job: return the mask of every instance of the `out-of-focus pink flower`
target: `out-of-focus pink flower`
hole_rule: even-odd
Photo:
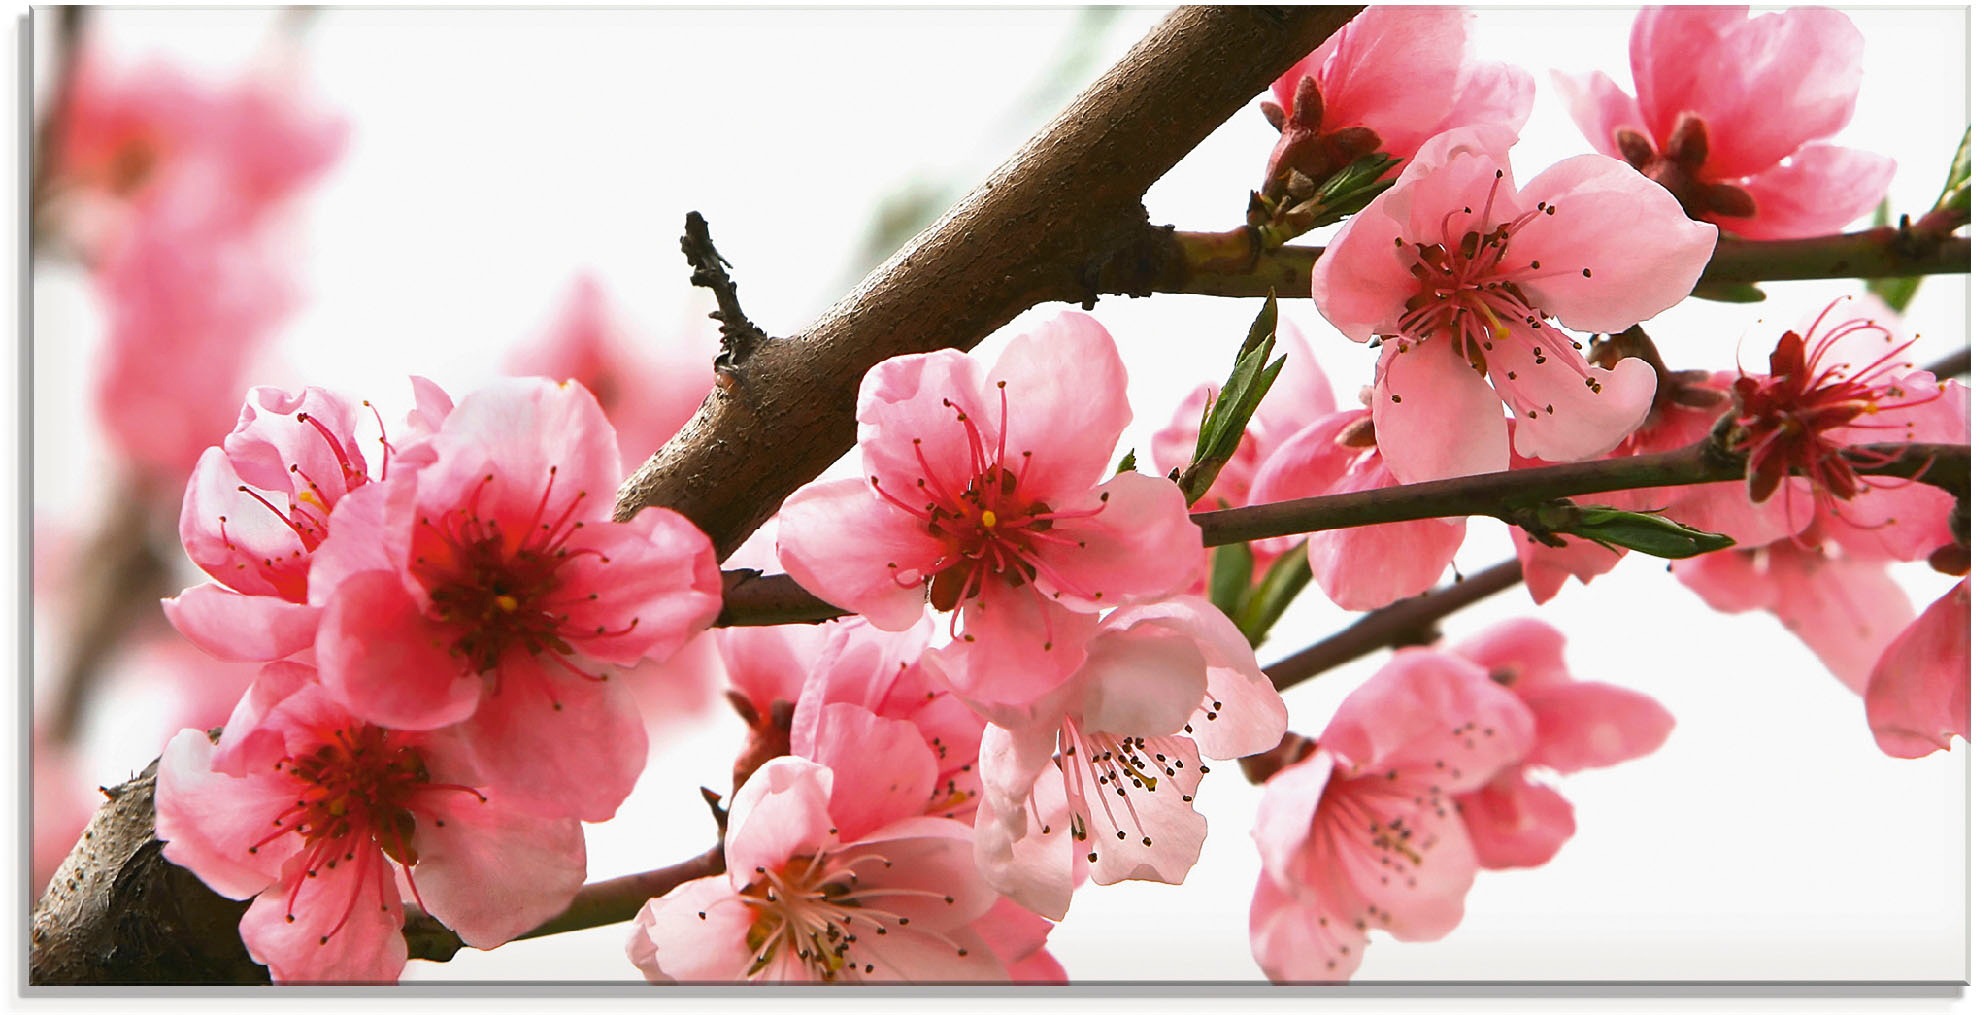
[[[789,573],[809,590],[890,630],[915,624],[926,599],[939,610],[956,610],[952,631],[983,660],[964,677],[974,698],[1017,704],[1037,698],[1063,681],[1080,662],[1084,617],[1127,599],[1165,595],[1189,583],[1199,566],[1202,545],[1176,485],[1155,477],[1125,472],[1097,486],[1130,415],[1124,368],[1108,333],[1090,317],[1068,312],[1015,339],[989,370],[955,350],[905,356],[879,363],[863,379],[857,409],[865,478],[812,485],[791,496],[780,514],[779,557]]]
[[[255,898],[240,923],[248,953],[280,982],[375,982],[396,980],[406,960],[400,877],[418,905],[476,947],[493,948],[554,915],[573,898],[585,876],[584,843],[577,820],[529,814],[483,780],[457,730],[417,733],[386,730],[353,717],[315,682],[307,665],[272,662],[238,707],[217,743],[200,730],[185,730],[170,742],[159,764],[156,822],[166,858],[196,873],[210,887],[229,898]]]
[[[315,638],[319,608],[309,603],[308,578],[315,551],[329,534],[332,511],[345,496],[372,480],[356,435],[356,408],[341,396],[313,386],[294,395],[268,386],[250,390],[233,431],[201,455],[186,488],[178,530],[189,558],[214,579],[164,602],[166,615],[186,637],[220,659],[272,661],[307,649]]]
[[[1866,689],[1866,713],[1877,744],[1886,755],[1912,759],[1949,748],[1952,736],[1970,739],[1970,590],[1968,577],[1932,604],[1889,645],[1876,662]]]
[[[1131,879],[1180,883],[1199,855],[1207,823],[1190,805],[1205,768],[1200,758],[1231,759],[1269,750],[1286,730],[1286,709],[1234,625],[1203,599],[1183,597],[1114,611],[1091,638],[1080,670],[1024,720],[986,728],[979,756],[983,789],[977,820],[979,866],[999,891],[1052,920],[1064,917],[1076,882],[1085,875],[1101,885]],[[927,658],[948,679],[955,669],[940,652]]]
[[[620,473],[614,433],[588,392],[577,384],[522,379],[499,382],[462,399],[421,450],[432,460],[354,493],[340,504],[312,565],[309,598],[323,610],[315,647],[324,682],[356,715],[396,729],[431,729],[467,721],[466,736],[487,779],[535,805],[594,821],[610,818],[646,762],[646,739],[630,690],[600,667],[664,658],[712,621],[720,605],[720,582],[711,545],[688,521],[668,510],[645,510],[624,524],[607,523]]]
[[[1582,133],[1599,152],[1622,159],[1673,193],[1688,214],[1751,240],[1831,234],[1875,208],[1894,175],[1895,161],[1874,153],[1817,143],[1841,130],[1851,119],[1861,81],[1862,37],[1844,13],[1814,6],[1749,17],[1745,7],[1648,6],[1639,11],[1629,45],[1636,99],[1597,71],[1576,78],[1554,71],[1556,83]]]
[[[653,982],[782,981],[1004,981],[1007,962],[973,928],[991,909],[996,896],[974,869],[969,826],[917,812],[924,790],[872,798],[858,792],[836,792],[837,783],[851,779],[859,786],[888,786],[892,753],[866,755],[853,745],[832,751],[847,767],[832,768],[796,757],[776,758],[758,769],[735,795],[725,838],[726,873],[685,883],[642,908],[627,949],[630,960]],[[858,801],[859,814],[841,810]]]
[[[1490,679],[1514,692],[1531,714],[1534,731],[1533,747],[1518,762],[1503,769],[1479,789],[1455,798],[1478,858],[1487,869],[1537,866],[1551,859],[1576,828],[1570,803],[1554,790],[1530,777],[1539,768],[1568,774],[1588,768],[1610,766],[1649,754],[1663,743],[1674,726],[1673,717],[1649,696],[1608,684],[1573,679],[1564,665],[1564,635],[1541,621],[1521,617],[1499,625],[1465,641],[1441,649],[1483,667]]]
[[[39,899],[62,863],[72,852],[103,798],[98,789],[76,775],[71,749],[38,731],[34,734],[31,767],[31,894]]]
[[[576,380],[592,392],[617,433],[623,463],[641,462],[670,439],[695,414],[713,384],[709,363],[717,348],[707,333],[664,341],[638,340],[629,334],[598,279],[588,272],[575,279],[552,325],[540,340],[514,353],[507,362],[508,373]]]
[[[1516,452],[1528,457],[1567,462],[1610,452],[1645,417],[1655,386],[1655,373],[1645,361],[1626,359],[1611,369],[1589,365],[1575,342],[1544,319],[1591,331],[1620,331],[1671,306],[1689,293],[1715,244],[1714,229],[1685,219],[1672,197],[1613,159],[1585,156],[1558,162],[1518,192],[1509,177],[1508,152],[1515,135],[1499,127],[1453,130],[1430,139],[1393,188],[1351,219],[1314,266],[1314,292],[1321,313],[1353,341],[1384,336],[1372,404],[1377,440],[1390,470],[1404,483],[1503,470],[1509,462],[1502,403],[1514,410]]]
[[[1307,536],[1307,554],[1314,579],[1334,603],[1347,610],[1373,610],[1431,588],[1451,562],[1465,535],[1464,519],[1429,519],[1320,531]],[[1254,497],[1261,503],[1305,497],[1356,492],[1398,486],[1375,442],[1369,409],[1362,408],[1324,417],[1286,440],[1261,466],[1253,486]],[[1281,541],[1265,541],[1271,549],[1281,549]]]
[[[1267,783],[1253,833],[1264,862],[1250,917],[1254,957],[1269,977],[1278,981],[1344,980],[1356,970],[1371,929],[1385,929],[1401,940],[1431,940],[1446,935],[1462,918],[1464,898],[1480,866],[1454,798],[1477,790],[1493,776],[1529,755],[1533,742],[1533,719],[1522,701],[1468,662],[1428,649],[1404,649],[1344,700],[1309,757],[1283,769]]]
[[[95,391],[99,417],[117,450],[160,484],[175,484],[189,472],[202,450],[228,433],[250,359],[291,307],[288,282],[268,244],[222,220],[211,203],[217,198],[174,185],[162,193],[155,206],[134,221],[127,236],[104,260],[94,279],[107,308],[108,332]]]
[[[232,232],[252,222],[326,170],[339,156],[349,129],[340,119],[312,108],[289,61],[272,61],[231,84],[215,88],[160,62],[124,68],[111,66],[98,50],[84,48],[71,79],[51,172],[64,199],[89,205],[78,209],[86,246],[115,245],[133,217],[154,214],[159,204],[189,200],[216,208],[218,224]]]
[[[1887,573],[1887,561],[1844,556],[1827,547],[1808,547],[1790,539],[1757,550],[1729,549],[1673,563],[1673,574],[1715,610],[1730,613],[1766,609],[1816,654],[1832,674],[1856,694],[1864,694],[1875,661],[1915,615],[1904,592]]]
[[[1508,64],[1475,62],[1466,59],[1468,14],[1451,7],[1374,6],[1362,12],[1272,84],[1277,105],[1269,107],[1269,118],[1282,133],[1269,162],[1264,193],[1286,187],[1291,169],[1320,184],[1358,158],[1378,151],[1408,162],[1428,138],[1445,130],[1479,124],[1519,130],[1530,113],[1535,87],[1528,74]]]

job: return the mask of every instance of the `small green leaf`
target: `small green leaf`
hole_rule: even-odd
[[[1896,313],[1904,313],[1922,284],[1922,276],[1902,276],[1900,277],[1869,279],[1867,283],[1869,291]]]
[[[1246,543],[1222,545],[1214,549],[1211,573],[1208,584],[1207,597],[1217,609],[1238,623],[1238,612],[1246,599],[1252,575],[1252,555]]]
[[[1119,474],[1136,471],[1137,464],[1135,452],[1133,448],[1128,450],[1118,463],[1115,472]]]
[[[1295,598],[1312,582],[1305,540],[1283,554],[1272,563],[1260,582],[1252,587],[1234,619],[1237,626],[1253,646],[1258,647]]]
[[[1580,537],[1607,547],[1629,549],[1667,559],[1682,559],[1731,547],[1736,541],[1725,535],[1693,528],[1654,513],[1628,511],[1604,506],[1587,506],[1565,501],[1555,501],[1518,512],[1516,521],[1540,540],[1550,545],[1560,545],[1561,540],[1552,537],[1567,535]]]
[[[1231,375],[1203,412],[1193,460],[1176,479],[1189,504],[1197,502],[1211,488],[1219,472],[1237,450],[1253,414],[1280,371],[1285,358],[1267,362],[1273,351],[1277,320],[1275,298],[1271,291],[1239,349]]]
[[[1970,154],[1970,130],[1967,125],[1954,157],[1940,197],[1936,205],[1936,210],[1958,210],[1967,214],[1970,208],[1971,163]]]
[[[1736,281],[1700,282],[1691,293],[1694,297],[1712,301],[1742,304],[1760,302],[1766,300],[1766,294],[1754,284]]]

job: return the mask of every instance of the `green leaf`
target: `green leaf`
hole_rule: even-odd
[[[1115,472],[1119,474],[1136,471],[1137,465],[1135,452],[1133,448],[1128,450],[1118,463]]]
[[[1271,291],[1240,347],[1228,379],[1204,410],[1192,461],[1176,479],[1189,504],[1197,502],[1213,485],[1220,470],[1237,450],[1251,418],[1281,369],[1285,358],[1266,361],[1273,351],[1277,314],[1275,298]]]
[[[1252,575],[1252,555],[1246,543],[1222,545],[1214,549],[1207,596],[1214,606],[1238,624],[1240,609],[1248,593]]]
[[[1312,582],[1305,541],[1279,556],[1270,566],[1260,582],[1251,588],[1237,615],[1229,614],[1251,645],[1258,647],[1295,598]]]
[[[1971,166],[1970,151],[1970,130],[1967,125],[1954,157],[1940,197],[1935,207],[1939,210],[1958,210],[1968,214],[1970,207]]]
[[[1897,313],[1904,313],[1918,291],[1922,281],[1922,276],[1902,276],[1900,277],[1869,279],[1867,283],[1870,293],[1882,300],[1888,307]]]
[[[1667,559],[1682,559],[1731,547],[1736,541],[1725,535],[1693,528],[1654,513],[1636,512],[1602,506],[1586,506],[1567,501],[1554,501],[1517,512],[1514,521],[1547,545],[1561,545],[1560,535],[1577,536],[1614,549],[1629,549]]]
[[[1760,302],[1766,300],[1766,294],[1754,284],[1735,281],[1699,283],[1690,294],[1696,297],[1712,301],[1742,304]]]

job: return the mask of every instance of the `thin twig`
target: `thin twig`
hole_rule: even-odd
[[[1965,347],[1921,367],[1931,372],[1939,379],[1946,380],[1969,375],[1970,371],[1970,347]]]
[[[730,264],[716,250],[706,222],[699,212],[691,211],[687,215],[681,248],[692,269],[690,280],[693,285],[710,289],[715,295],[719,308],[708,316],[720,322],[721,350],[716,362],[719,373],[731,377],[769,336],[748,319],[741,306],[735,284],[725,269]]]
[[[1314,676],[1380,649],[1413,644],[1427,644],[1437,639],[1436,623],[1447,615],[1518,584],[1523,576],[1519,561],[1512,559],[1491,566],[1439,590],[1392,604],[1370,613],[1348,627],[1311,646],[1263,669],[1277,689],[1284,691]]]

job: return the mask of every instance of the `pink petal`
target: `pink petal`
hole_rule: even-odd
[[[549,488],[551,502],[562,506],[578,496],[586,499],[578,517],[588,519],[607,517],[622,474],[615,433],[593,396],[581,385],[538,378],[504,378],[468,394],[447,417],[432,443],[438,461],[420,471],[420,507],[437,516],[468,502],[473,491],[478,515],[518,523],[503,526],[508,541],[529,537]]]
[[[296,787],[288,780],[259,774],[238,779],[213,770],[214,747],[203,731],[185,729],[171,739],[161,756],[157,773],[156,814],[157,837],[164,841],[163,855],[172,862],[196,873],[211,889],[230,898],[248,898],[270,887],[278,878],[286,861],[301,848],[301,837],[284,834],[266,843],[273,820],[292,804]]]
[[[1650,318],[1682,301],[1692,290],[1717,242],[1715,227],[1688,220],[1671,194],[1621,161],[1597,155],[1583,155],[1553,164],[1522,188],[1519,204],[1528,210],[1543,202],[1557,209],[1553,214],[1539,215],[1511,235],[1503,263],[1517,265],[1541,264],[1534,274],[1521,274],[1521,287],[1533,306],[1576,330],[1615,332]]]
[[[1850,122],[1861,83],[1862,36],[1845,14],[1825,8],[1795,8],[1785,12],[1759,15],[1723,31],[1714,46],[1702,47],[1697,40],[1692,58],[1700,67],[1692,104],[1709,128],[1708,159],[1701,172],[1708,179],[1733,179],[1757,174],[1780,162],[1806,142],[1834,135]]]
[[[874,900],[868,905],[896,916],[900,925],[930,933],[948,933],[965,927],[985,914],[998,896],[978,874],[973,857],[974,830],[966,823],[930,817],[909,817],[878,828],[856,841],[849,841],[839,851],[854,855],[870,853],[886,857],[890,863],[880,871],[866,870],[861,877],[861,889]]]
[[[803,756],[832,769],[834,774],[829,810],[843,842],[860,838],[880,827],[923,812],[936,785],[937,763],[917,726],[905,720],[882,718],[858,705],[835,702],[820,709],[819,728]]]
[[[1534,602],[1540,605],[1555,597],[1571,577],[1575,577],[1586,585],[1594,578],[1609,571],[1623,558],[1623,554],[1588,540],[1567,538],[1565,547],[1547,547],[1520,528],[1512,526],[1509,530],[1522,568],[1524,583]]]
[[[1588,768],[1613,765],[1649,754],[1663,743],[1674,726],[1674,717],[1653,699],[1641,693],[1603,683],[1585,681],[1521,688],[1519,692],[1535,720],[1535,745],[1524,761],[1568,774]]]
[[[258,896],[241,920],[240,933],[251,957],[267,967],[277,983],[395,983],[408,958],[402,931],[403,909],[387,859],[368,842],[347,862],[321,867],[317,877],[305,877],[303,855],[291,859],[281,883]]]
[[[1547,461],[1576,461],[1594,458],[1613,450],[1644,421],[1658,381],[1653,368],[1643,360],[1626,358],[1610,369],[1587,364],[1562,333],[1546,325],[1496,342],[1485,352],[1489,378],[1504,402],[1514,410],[1513,447],[1518,456]]]
[[[987,727],[979,754],[985,785],[974,824],[974,854],[980,871],[995,890],[1031,911],[1057,922],[1066,915],[1075,885],[1087,877],[1085,862],[1073,847],[1065,786],[1058,768],[1046,763],[1054,744],[1054,728],[1047,727],[1015,734],[1000,726]]]
[[[1512,64],[1494,63],[1479,63],[1467,68],[1451,106],[1435,133],[1473,125],[1492,125],[1518,132],[1526,122],[1534,104],[1535,82],[1528,72]]]
[[[1553,858],[1576,829],[1571,803],[1549,787],[1528,780],[1512,769],[1472,793],[1456,800],[1471,843],[1483,867],[1489,870],[1540,866]]]
[[[1970,585],[1967,577],[1948,593],[1934,602],[1889,645],[1875,664],[1865,693],[1868,723],[1881,750],[1892,757],[1913,758],[1948,749],[1953,735],[1970,739]]]
[[[1607,76],[1595,71],[1576,76],[1552,69],[1553,82],[1572,119],[1588,142],[1601,154],[1616,158],[1621,157],[1616,144],[1616,131],[1621,128],[1634,130],[1658,144],[1666,139],[1654,139],[1641,118],[1638,105]]]
[[[1501,471],[1508,467],[1508,438],[1500,400],[1473,369],[1443,342],[1425,342],[1408,348],[1405,339],[1388,342],[1379,358],[1371,411],[1379,448],[1387,467],[1401,484]]]
[[[1052,504],[1056,511],[1100,511],[1091,517],[1056,520],[1046,535],[1070,542],[1036,542],[1036,553],[1041,565],[1036,585],[1051,598],[1070,609],[1089,613],[1131,597],[1158,597],[1181,590],[1198,571],[1203,542],[1200,530],[1192,523],[1179,487],[1165,479],[1134,473],[1122,473],[1089,494],[1068,497]]]
[[[1630,40],[1631,72],[1646,123],[1655,130],[1650,139],[1657,145],[1664,143],[1677,118],[1685,111],[1702,108],[1700,91],[1727,86],[1726,82],[1710,75],[1712,60],[1709,52],[1746,21],[1746,9],[1739,7],[1643,6],[1633,25]]]
[[[1336,403],[1331,383],[1316,359],[1309,339],[1293,320],[1283,319],[1278,323],[1276,353],[1286,355],[1286,361],[1274,384],[1257,409],[1253,420],[1259,429],[1261,454],[1270,454],[1294,433],[1321,417],[1336,413]]]
[[[1286,437],[1260,463],[1249,492],[1249,503],[1262,504],[1328,494],[1336,491],[1336,485],[1360,452],[1339,443],[1338,438],[1345,428],[1358,421],[1371,419],[1369,410],[1358,409],[1324,415]],[[1283,537],[1255,543],[1274,552],[1284,552],[1302,541],[1302,537]]]
[[[1557,628],[1534,618],[1520,617],[1499,623],[1467,639],[1442,646],[1443,650],[1478,664],[1504,686],[1509,687],[1526,700],[1531,691],[1571,682],[1563,657],[1567,639]]]
[[[782,700],[790,703],[798,701],[808,674],[826,639],[828,625],[795,624],[765,627],[736,627],[714,630],[710,636],[715,642],[731,687],[749,700],[760,716],[769,715],[773,703]],[[795,734],[799,727],[795,717]]]
[[[1681,583],[1702,598],[1707,605],[1720,612],[1733,613],[1770,607],[1775,601],[1777,593],[1766,572],[1767,558],[1752,550],[1731,549],[1675,562],[1671,571]]]
[[[579,821],[573,818],[536,816],[508,806],[499,791],[491,790],[480,798],[468,793],[442,790],[423,795],[412,842],[419,859],[411,874],[421,899],[433,914],[472,947],[488,949],[507,942],[565,910],[586,878],[586,851]]]
[[[747,938],[758,911],[737,895],[735,887],[723,876],[712,876],[679,885],[662,898],[649,901],[640,911],[627,947],[629,957],[651,982],[724,982],[742,979],[755,957]]]
[[[1353,927],[1383,929],[1406,941],[1434,940],[1453,930],[1463,916],[1464,898],[1480,866],[1459,815],[1451,806],[1423,805],[1388,785],[1380,789],[1372,779],[1340,783],[1323,798],[1306,866],[1296,873],[1315,891],[1321,909],[1353,918]],[[1372,848],[1367,827],[1373,825],[1409,832],[1410,857]]]
[[[733,797],[725,843],[726,864],[732,889],[740,892],[751,886],[756,868],[780,865],[793,856],[814,856],[828,845],[834,825],[829,806],[835,774],[825,766],[797,758],[787,757],[773,759],[756,770]]]
[[[1514,694],[1490,680],[1486,671],[1471,663],[1435,650],[1409,648],[1400,650],[1379,671],[1346,698],[1319,740],[1319,746],[1364,770],[1377,771],[1399,766],[1411,766],[1452,793],[1466,792],[1527,755],[1532,744],[1533,725],[1528,708]]]
[[[534,659],[505,661],[493,677],[494,688],[461,731],[470,743],[475,763],[490,786],[511,797],[512,805],[535,813],[598,822],[612,818],[646,764],[648,740],[631,690],[622,679],[579,676]]]
[[[1466,44],[1466,13],[1451,7],[1368,7],[1323,47],[1335,50],[1318,70],[1324,103],[1325,129],[1358,125],[1378,132],[1383,150],[1403,158],[1410,156],[1452,108]],[[1287,109],[1293,98],[1292,86],[1282,105]]]
[[[1278,983],[1311,982],[1342,982],[1356,971],[1368,942],[1367,934],[1354,930],[1346,919],[1336,919],[1297,900],[1277,886],[1265,872],[1258,880],[1249,910],[1250,940],[1254,959],[1268,977]]]
[[[1730,233],[1751,240],[1784,239],[1828,235],[1840,231],[1873,211],[1885,194],[1897,168],[1895,161],[1871,152],[1822,144],[1807,144],[1782,165],[1774,165],[1739,183],[1755,202],[1755,215],[1738,219],[1713,214],[1707,219]]]
[[[1336,233],[1316,262],[1312,275],[1312,293],[1318,310],[1329,323],[1351,340],[1362,342],[1374,335],[1395,332],[1405,301],[1418,291],[1419,285],[1409,270],[1412,263],[1395,243],[1403,235],[1399,217],[1394,217],[1385,201],[1397,187],[1354,216]],[[1409,206],[1400,208],[1399,216],[1409,215]]]
[[[1857,694],[1864,693],[1874,664],[1884,649],[1910,623],[1916,612],[1899,586],[1887,573],[1885,563],[1850,560],[1823,561],[1808,552],[1773,548],[1771,570],[1781,592],[1773,611],[1784,626],[1808,645],[1833,674]]]
[[[1115,618],[1089,644],[1088,655],[1077,677],[1086,689],[1080,707],[1083,726],[1133,735],[1175,732],[1185,726],[1206,695],[1207,664],[1193,638],[1159,623],[1131,624],[1118,628],[1119,619]]]
[[[1142,625],[1163,625],[1190,638],[1196,647],[1191,654],[1203,657],[1204,693],[1192,712],[1188,730],[1203,756],[1224,761],[1259,753],[1277,746],[1287,728],[1287,709],[1279,694],[1259,667],[1254,650],[1229,619],[1201,597],[1178,597],[1160,602],[1125,608],[1110,616],[1110,627],[1136,622]],[[1094,719],[1093,725],[1103,728],[1116,728]]]
[[[995,722],[1002,718],[988,709],[1029,706],[1064,686],[1084,658],[1087,641],[1096,624],[1092,614],[1075,613],[1025,587],[1017,588],[994,582],[979,596],[960,604],[962,635],[937,653],[943,660],[941,672],[953,691]]]
[[[1087,845],[1091,880],[1102,886],[1125,880],[1143,880],[1179,885],[1199,858],[1208,823],[1190,804],[1202,776],[1200,758],[1195,742],[1187,735],[1145,737],[1145,754],[1162,754],[1178,773],[1173,777],[1154,771],[1155,786],[1099,784],[1076,758],[1062,761],[1077,768],[1072,777],[1085,797]],[[1120,739],[1121,734],[1097,730],[1094,736],[1109,741]]]
[[[790,496],[780,511],[779,562],[803,587],[831,603],[859,613],[877,626],[890,630],[905,630],[921,618],[926,597],[922,582],[930,565],[944,556],[944,547],[912,516],[881,501],[863,480],[848,480],[811,485]]]
[[[1309,536],[1308,555],[1314,578],[1333,602],[1346,610],[1374,610],[1431,589],[1451,562],[1466,533],[1463,519],[1431,519],[1427,520],[1321,531]],[[1356,459],[1331,491],[1345,493],[1399,486],[1381,456],[1373,452]]]
[[[1053,924],[1009,899],[1001,896],[971,927],[1005,965],[1009,980],[1016,983],[1064,984],[1068,981],[1065,970],[1046,950],[1046,939]]]
[[[357,715],[370,722],[396,729],[433,729],[459,722],[474,712],[484,693],[485,679],[451,648],[455,634],[443,625],[428,620],[395,573],[369,570],[344,580],[324,610],[316,644],[323,683]]]
[[[1299,762],[1287,766],[1270,778],[1265,787],[1252,830],[1252,836],[1261,855],[1265,871],[1284,883],[1296,883],[1306,861],[1307,846],[1324,793],[1328,790],[1336,770],[1335,760],[1326,752],[1318,751]]]
[[[858,439],[866,481],[879,481],[883,489],[900,500],[920,506],[925,500],[917,496],[917,480],[924,480],[932,490],[959,492],[973,479],[971,441],[961,416],[968,416],[982,433],[996,430],[998,406],[981,404],[982,373],[976,363],[959,351],[941,350],[931,353],[895,357],[876,365],[863,377],[857,401]]]
[[[1025,458],[1026,487],[1038,498],[1060,505],[1056,495],[1089,490],[1113,462],[1116,441],[1131,419],[1126,373],[1113,339],[1100,323],[1085,314],[1064,312],[1015,338],[990,368],[981,397],[986,412],[1000,412],[1000,382],[1004,382],[1005,412],[989,421],[1004,419],[1006,467],[1018,473]]]
[[[166,617],[179,632],[208,653],[220,659],[247,661],[272,661],[309,649],[316,638],[320,608],[265,595],[243,595],[216,583],[208,582],[187,589],[178,596],[162,601]]]
[[[566,618],[560,626],[564,632],[595,630],[595,635],[567,635],[568,641],[581,656],[626,666],[646,658],[665,660],[695,633],[708,628],[721,608],[721,580],[710,540],[689,521],[673,511],[657,508],[644,510],[625,523],[589,526],[571,540],[574,549],[558,572]]]
[[[371,571],[401,572],[409,556],[414,518],[414,500],[418,493],[414,477],[401,470],[391,481],[366,484],[340,499],[330,518],[331,533],[309,558],[311,588],[308,602],[315,607],[328,605],[340,584],[350,576]],[[409,595],[425,595],[410,578],[406,580]]]

